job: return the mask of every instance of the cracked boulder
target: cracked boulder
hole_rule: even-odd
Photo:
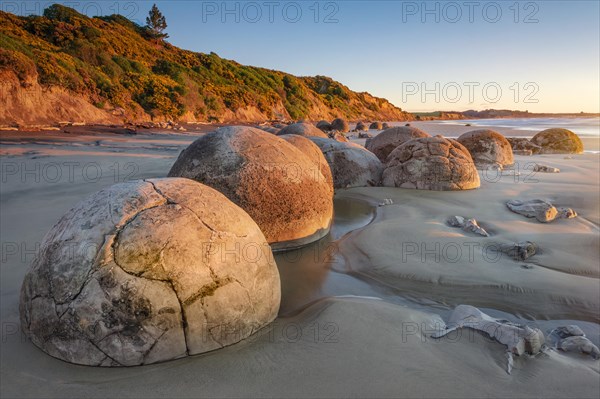
[[[416,128],[408,126],[403,126],[399,127],[395,127],[384,130],[366,143],[366,148],[373,153],[385,164],[390,153],[399,146],[408,141],[416,138],[431,137],[428,133]]]
[[[574,153],[576,154],[583,153],[583,144],[579,136],[569,130],[560,128],[550,128],[552,129],[547,129],[535,135],[531,140],[531,142],[541,147],[541,154],[557,154]]]
[[[381,122],[372,122],[369,127],[369,130],[382,130],[383,128],[383,126]]]
[[[441,136],[412,139],[399,146],[389,155],[382,179],[382,186],[442,191],[474,189],[480,186],[479,174],[467,149],[455,140],[445,138]]]
[[[320,149],[329,165],[333,176],[334,189],[357,187],[377,186],[380,183],[383,166],[377,157],[363,147],[357,144],[340,142],[332,139],[326,139],[311,137],[311,141],[315,143]]]
[[[286,135],[291,134],[298,135],[306,137],[310,137],[312,136],[317,137],[321,137],[325,138],[328,136],[321,129],[309,123],[297,123],[286,126],[282,129],[278,131],[277,135]]]
[[[514,161],[512,147],[508,140],[502,135],[492,130],[485,129],[481,129],[464,133],[456,140],[467,148],[472,157],[474,162],[477,167],[483,168],[495,165],[502,167],[513,165]]]
[[[93,366],[131,366],[155,363],[210,351],[238,342],[272,321],[277,315],[280,302],[280,283],[278,271],[270,249],[259,227],[245,212],[214,189],[186,179],[156,179],[117,184],[92,195],[65,214],[45,237],[38,254],[24,280],[21,291],[20,312],[22,329],[35,345],[51,355],[68,362]]]
[[[248,213],[262,230],[267,240],[274,250],[288,249],[298,247],[320,239],[328,233],[333,215],[333,193],[328,180],[321,172],[321,168],[295,146],[280,137],[250,127],[238,126],[230,126],[221,128],[196,140],[181,153],[169,172],[169,177],[186,177],[215,188]]]

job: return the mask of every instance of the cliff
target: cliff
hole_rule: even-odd
[[[41,16],[20,17],[0,11],[0,125],[20,125],[49,124],[65,121],[93,123],[114,123],[169,119],[181,122],[203,121],[210,122],[256,122],[274,119],[304,119],[315,120],[342,117],[352,120],[411,120],[412,116],[384,99],[365,93],[358,93],[327,77],[297,77],[283,72],[244,65],[224,59],[213,53],[207,54],[191,52],[152,38],[148,31],[119,15],[89,18],[67,7],[52,4]]]

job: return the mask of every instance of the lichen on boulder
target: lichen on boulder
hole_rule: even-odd
[[[551,128],[538,133],[531,140],[531,142],[541,147],[541,154],[559,154],[572,153],[576,154],[583,153],[584,148],[581,139],[576,134],[569,130],[560,128]]]

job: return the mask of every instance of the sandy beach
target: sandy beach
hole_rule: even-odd
[[[203,132],[174,133],[156,132],[124,136],[102,131],[84,134],[80,131],[73,135],[60,132],[1,132],[0,136],[2,260],[0,274],[2,340],[0,369],[2,397],[472,397],[598,397],[600,393],[600,362],[582,354],[562,352],[551,348],[535,356],[515,356],[512,374],[507,374],[505,347],[481,333],[466,329],[440,340],[429,336],[443,325],[456,305],[474,305],[492,316],[539,328],[546,334],[559,325],[577,324],[594,344],[600,345],[600,182],[600,154],[515,156],[514,171],[480,173],[481,187],[472,191],[444,192],[372,187],[337,190],[334,203],[335,219],[329,236],[300,249],[275,255],[282,286],[282,301],[278,319],[246,340],[217,351],[154,365],[115,369],[77,366],[52,358],[32,344],[20,330],[18,303],[22,281],[45,233],[82,198],[113,184],[130,180],[166,176],[180,152]],[[544,224],[511,212],[505,205],[507,200],[540,198],[577,211],[578,217]],[[533,241],[538,247],[538,254],[522,262],[497,251],[497,247],[522,241]],[[484,238],[446,225],[447,218],[454,215],[476,218],[491,235]],[[455,137],[475,127],[432,122],[410,122],[429,133]],[[560,174],[532,172],[534,163],[560,168]],[[586,151],[599,151],[598,138],[582,137]],[[506,136],[530,136],[527,132],[506,128],[495,129]]]

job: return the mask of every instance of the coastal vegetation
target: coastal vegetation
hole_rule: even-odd
[[[366,93],[357,93],[328,77],[297,77],[283,72],[245,65],[222,58],[214,53],[204,54],[181,49],[165,41],[166,22],[158,10],[148,18],[148,26],[140,26],[120,15],[90,18],[62,5],[50,5],[42,14],[23,17],[0,11],[0,75],[14,74],[21,88],[11,90],[16,98],[20,89],[38,83],[43,89],[62,88],[109,114],[118,108],[127,119],[162,119],[207,121],[211,122],[276,119],[290,120],[331,118],[398,120],[411,119],[410,115],[385,100]]]

